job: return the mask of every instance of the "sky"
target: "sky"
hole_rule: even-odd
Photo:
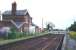
[[[76,19],[76,0],[0,0],[0,9],[1,13],[2,13],[7,10],[11,10],[11,6],[12,2],[16,1],[17,3],[17,7],[18,11],[20,8],[20,10],[27,9],[30,15],[33,19],[32,18],[33,23],[34,23],[39,26],[42,27],[42,17],[43,19],[43,26],[45,27],[48,22],[52,22],[55,26],[55,28],[61,29],[65,29],[71,25]]]

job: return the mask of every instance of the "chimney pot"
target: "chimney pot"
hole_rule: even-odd
[[[13,2],[12,5],[12,15],[15,16],[16,14],[16,2]]]

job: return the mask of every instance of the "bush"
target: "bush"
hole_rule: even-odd
[[[19,38],[24,36],[23,33],[19,32],[16,32],[16,38]]]
[[[16,33],[14,32],[10,32],[12,33],[8,33],[8,39],[15,39],[16,37]]]
[[[8,34],[8,39],[15,39],[16,37],[16,29],[15,28],[11,28],[9,33]]]
[[[27,32],[23,32],[23,36],[27,36]]]
[[[26,32],[18,32],[17,33],[16,28],[11,28],[10,31],[10,33],[8,33],[8,39],[12,39],[19,38],[26,36]]]

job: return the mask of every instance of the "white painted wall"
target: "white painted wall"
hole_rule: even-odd
[[[29,31],[31,33],[35,33],[35,26],[30,26]]]

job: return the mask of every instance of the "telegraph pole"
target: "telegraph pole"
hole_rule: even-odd
[[[43,30],[43,16],[42,18],[42,32]]]

